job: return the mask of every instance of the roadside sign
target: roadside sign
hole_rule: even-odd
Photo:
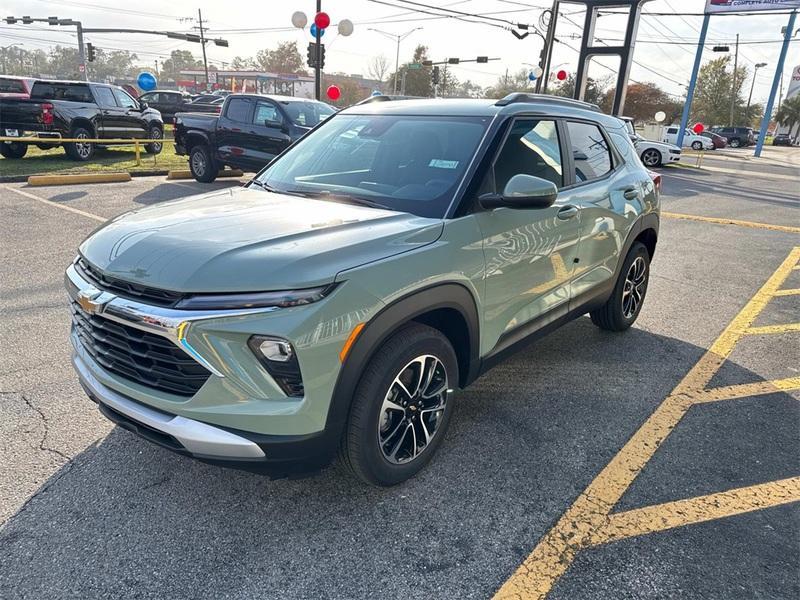
[[[79,64],[78,66],[78,70],[80,73],[84,73],[85,71],[85,64]]]
[[[418,70],[422,68],[422,64],[420,63],[409,63],[408,65],[408,69],[411,70]]]

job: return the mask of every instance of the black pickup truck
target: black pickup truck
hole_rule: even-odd
[[[294,97],[247,94],[231,94],[226,98],[219,116],[188,113],[175,114],[175,142],[177,155],[189,155],[189,167],[196,181],[209,183],[215,179],[220,169],[226,166],[257,172],[295,141],[320,122],[335,112],[334,108],[322,102]]]
[[[29,99],[0,99],[0,135],[7,137],[34,137],[40,140],[36,145],[46,149],[62,144],[67,155],[72,160],[87,161],[94,155],[95,142],[61,142],[60,139],[148,139],[153,141],[144,146],[148,154],[161,152],[164,126],[160,113],[148,107],[146,103],[139,103],[120,87],[104,84],[84,82],[38,80],[33,83]],[[22,158],[27,152],[28,143],[7,141],[0,143],[0,155],[6,158]]]

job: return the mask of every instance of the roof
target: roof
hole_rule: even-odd
[[[270,99],[276,102],[287,103],[298,102],[325,103],[312,99],[295,96],[273,95],[268,94],[248,93],[231,93],[224,97],[227,98],[244,97],[265,98]]]

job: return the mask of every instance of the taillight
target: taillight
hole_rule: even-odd
[[[54,117],[53,113],[54,107],[51,103],[43,103],[41,106],[42,113],[41,116],[41,120],[42,124],[47,125],[52,125]]]
[[[662,178],[661,174],[655,172],[648,169],[648,173],[652,180],[657,191],[660,194],[662,190]]]

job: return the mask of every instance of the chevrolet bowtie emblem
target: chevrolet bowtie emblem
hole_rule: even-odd
[[[102,308],[105,303],[105,301],[99,297],[102,295],[102,291],[95,288],[90,288],[78,291],[77,300],[78,303],[84,311],[90,314],[95,314],[101,312]]]

